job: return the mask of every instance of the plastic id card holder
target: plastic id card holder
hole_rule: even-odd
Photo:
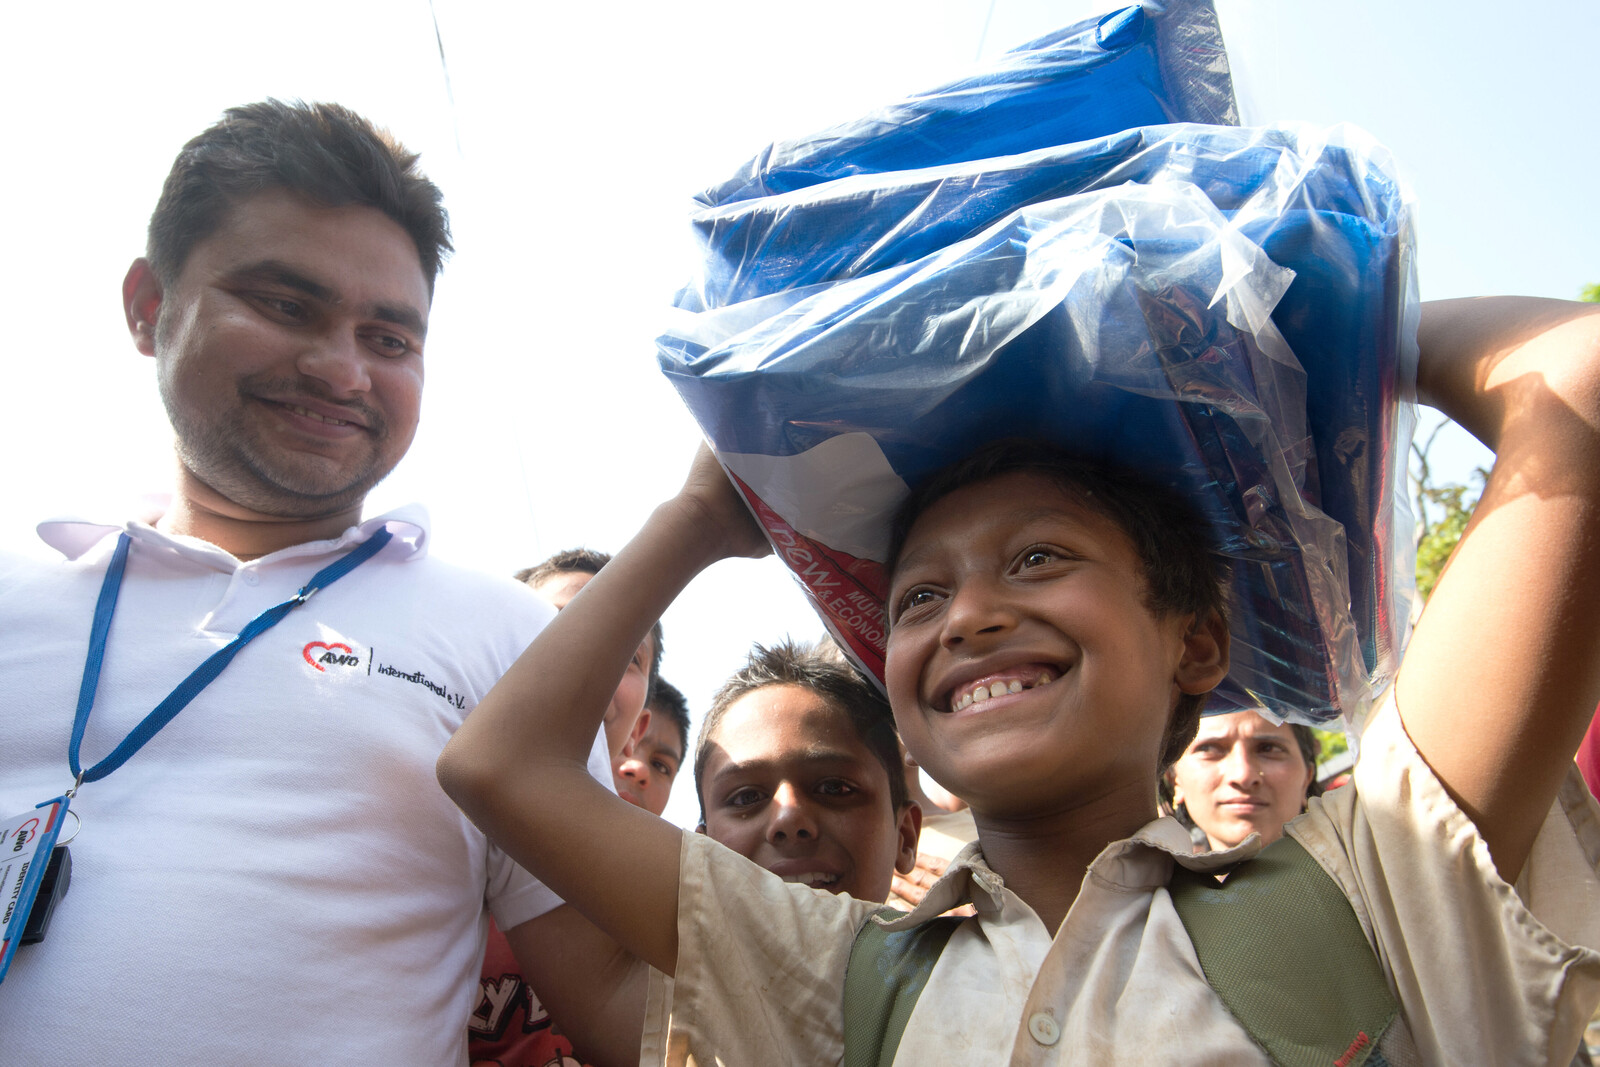
[[[65,850],[56,859],[54,846],[68,810],[68,798],[60,797],[40,804],[32,811],[0,821],[0,982],[4,979],[16,951],[22,943],[39,939],[43,922],[28,922],[36,907],[42,910],[34,918],[46,921],[55,903],[66,891],[70,861]],[[36,900],[47,881],[50,889],[43,900]]]

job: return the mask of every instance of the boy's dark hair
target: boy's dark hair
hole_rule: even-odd
[[[156,276],[165,287],[173,284],[193,246],[220,227],[228,210],[243,199],[280,187],[322,206],[362,205],[378,209],[404,229],[414,242],[430,293],[445,255],[453,249],[441,191],[416,168],[418,156],[353,111],[336,104],[287,103],[270,99],[226,110],[222,119],[187,143],[174,161],[149,224],[146,255]]]
[[[904,762],[893,717],[885,698],[849,662],[830,639],[807,645],[787,639],[772,647],[754,644],[745,666],[733,674],[717,692],[701,726],[695,754],[695,785],[704,824],[706,811],[702,777],[714,737],[726,712],[739,699],[757,690],[776,685],[792,685],[807,689],[847,715],[857,736],[883,766],[888,776],[891,807],[898,814],[909,801]]]
[[[1054,445],[1036,440],[1008,439],[992,443],[927,477],[898,509],[891,527],[889,558],[891,578],[913,523],[934,503],[964,487],[1012,473],[1037,474],[1055,483],[1064,493],[1115,523],[1131,541],[1145,571],[1147,606],[1160,617],[1193,613],[1198,621],[1213,614],[1226,621],[1224,592],[1210,526],[1179,494],[1134,474],[1078,457]],[[1195,735],[1207,695],[1181,695],[1165,733],[1158,770],[1164,769],[1182,755]]]
[[[518,581],[531,587],[536,586],[556,575],[574,573],[597,574],[612,558],[610,554],[586,548],[580,547],[558,552],[540,563],[518,571],[512,576]],[[654,698],[660,680],[660,665],[664,649],[662,624],[659,618],[652,627],[651,632],[653,654],[651,658],[646,699],[647,707]]]
[[[665,679],[658,678],[646,706],[654,715],[660,715],[669,720],[677,729],[680,741],[680,750],[685,754],[689,754],[690,717],[685,698],[679,689]]]

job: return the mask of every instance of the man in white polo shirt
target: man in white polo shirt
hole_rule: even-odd
[[[44,523],[40,534],[67,558],[54,566],[0,557],[0,675],[9,699],[0,717],[0,820],[70,791],[71,880],[42,941],[20,947],[0,985],[0,1065],[105,1062],[149,1064],[461,1063],[489,910],[525,956],[559,900],[485,841],[435,785],[434,762],[445,740],[547,619],[551,609],[522,585],[450,567],[426,556],[426,514],[414,507],[362,522],[364,496],[407,452],[419,418],[427,321],[435,275],[451,243],[438,189],[415,168],[416,157],[347,109],[268,102],[234,109],[179,154],[151,221],[147,254],[132,264],[122,291],[129,329],[138,351],[154,359],[180,462],[171,498],[126,521]],[[603,782],[610,768],[600,745],[590,763]]]

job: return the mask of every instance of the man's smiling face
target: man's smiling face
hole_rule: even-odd
[[[400,461],[413,439],[419,418],[429,289],[414,242],[400,226],[374,207],[319,207],[283,189],[265,191],[234,206],[217,229],[194,245],[173,283],[161,291],[153,345],[161,395],[176,433],[176,449],[185,473],[234,506],[250,514],[289,518],[317,518],[359,506],[368,491]]]

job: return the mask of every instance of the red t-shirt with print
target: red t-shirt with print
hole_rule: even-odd
[[[559,1033],[523,978],[506,937],[491,921],[487,949],[482,971],[479,1000],[468,1024],[468,1050],[471,1067],[585,1067],[574,1055],[570,1042]]]

